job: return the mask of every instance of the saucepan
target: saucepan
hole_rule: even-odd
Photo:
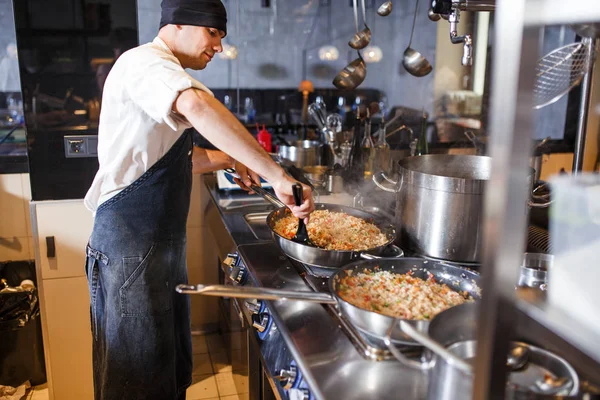
[[[323,268],[339,268],[359,258],[364,258],[368,259],[373,256],[381,256],[389,246],[393,246],[396,236],[396,230],[394,225],[388,222],[386,218],[352,207],[333,204],[319,203],[315,204],[315,210],[327,210],[333,212],[341,212],[364,220],[377,226],[386,237],[386,242],[379,246],[362,250],[329,250],[292,241],[278,234],[274,228],[278,220],[291,215],[291,211],[273,195],[257,185],[253,185],[251,189],[278,208],[270,213],[267,217],[267,224],[276,243],[287,256],[302,263]],[[234,170],[226,169],[227,173],[237,176]],[[399,251],[398,255],[403,256],[403,252]]]
[[[472,363],[476,355],[476,333],[479,302],[471,302],[456,306],[441,312],[432,319],[426,331],[418,331],[404,321],[393,322],[385,340],[391,352],[404,364],[410,367],[428,371],[430,376],[427,398],[432,400],[471,399],[474,372]],[[511,341],[506,362],[509,372],[506,394],[505,398],[513,399],[520,398],[534,399],[565,398],[564,396],[575,396],[579,389],[579,380],[576,371],[563,359],[557,355],[528,343]],[[424,358],[418,361],[407,358],[392,345],[396,328],[398,324],[403,332],[427,348]]]
[[[344,285],[344,277],[362,272],[387,271],[394,274],[410,274],[414,277],[426,280],[432,275],[438,283],[447,285],[450,289],[458,292],[467,293],[474,299],[480,299],[479,274],[470,270],[442,263],[433,262],[418,258],[403,258],[389,259],[360,260],[339,269],[328,280],[330,293],[295,291],[276,289],[238,286],[216,285],[178,285],[176,289],[178,293],[193,294],[200,294],[213,296],[273,300],[297,300],[336,305],[343,316],[360,331],[377,338],[382,339],[387,335],[390,326],[396,319],[375,308],[372,303],[364,308],[356,306],[345,300],[344,296],[351,295],[353,290],[348,285]],[[389,339],[391,343],[403,345],[413,345],[418,343],[398,327],[389,331]],[[425,319],[421,320],[401,319],[408,325],[421,332],[427,332],[429,320]]]

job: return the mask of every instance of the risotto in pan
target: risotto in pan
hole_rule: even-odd
[[[348,275],[342,277],[339,281],[339,289],[338,293],[341,298],[351,304],[363,309],[376,312],[398,318],[416,320],[428,320],[437,314],[451,307],[473,300],[468,293],[455,291],[445,284],[438,284],[433,275],[428,272],[428,279],[424,280],[414,276],[411,272],[403,274],[397,274],[387,271],[376,270],[367,270],[360,272],[347,271]]]
[[[388,240],[385,234],[383,234],[377,226],[362,219],[347,214],[342,212],[333,212],[326,210],[318,210],[311,213],[309,223],[307,226],[308,233],[311,240],[316,246],[329,250],[350,250],[357,251],[370,249],[384,245]],[[298,219],[291,215],[289,215],[276,221],[274,228],[275,232],[288,239],[292,239],[296,233],[298,226]]]

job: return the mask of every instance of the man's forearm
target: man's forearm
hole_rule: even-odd
[[[272,159],[238,120],[216,99],[204,92],[194,89],[188,89],[180,94],[174,105],[176,111],[184,115],[193,126],[197,130],[213,144],[233,158],[243,163],[269,181],[276,181],[286,174]]]
[[[214,171],[227,168],[233,167],[233,159],[223,152],[215,150],[209,150],[194,146],[193,151],[192,159],[193,163],[193,173],[200,174]]]

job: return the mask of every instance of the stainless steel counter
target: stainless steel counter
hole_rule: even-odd
[[[279,375],[280,369],[286,369],[291,359],[296,362],[312,396],[306,398],[339,400],[396,399],[401,398],[410,400],[425,398],[427,387],[427,377],[425,373],[402,366],[399,362],[389,360],[377,361],[364,356],[342,329],[328,307],[313,303],[281,300],[265,302],[273,324],[267,332],[272,340],[259,339],[261,355],[271,376]],[[216,181],[212,175],[206,175],[204,181],[213,199],[206,212],[207,221],[217,240],[222,259],[236,248],[248,272],[249,284],[302,291],[312,290],[287,258],[283,255],[272,241],[258,239],[248,223],[245,216],[267,211],[271,207],[255,197],[240,193],[229,194],[216,190]],[[287,396],[286,391],[278,390],[283,396]]]

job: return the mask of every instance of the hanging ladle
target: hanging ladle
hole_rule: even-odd
[[[415,10],[410,38],[408,46],[404,52],[402,62],[405,69],[412,75],[418,77],[422,77],[428,74],[432,71],[432,66],[428,61],[422,54],[415,50],[411,48],[413,36],[418,10],[418,6],[419,0],[417,0]]]
[[[364,80],[366,76],[366,64],[359,52],[357,50],[358,57],[349,64],[333,78],[333,83],[335,87],[341,90],[349,90],[354,89],[360,85]]]
[[[364,80],[366,76],[366,64],[358,50],[357,49],[358,58],[349,63],[346,67],[335,76],[333,80],[333,85],[340,90],[352,90],[359,86]],[[358,30],[357,0],[353,0],[353,5],[356,30]]]
[[[389,15],[392,11],[392,2],[388,0],[382,4],[381,4],[377,10],[377,14],[384,17]]]
[[[370,42],[371,38],[371,32],[369,28],[366,24],[365,0],[362,0],[362,4],[363,22],[365,26],[364,30],[359,31],[358,26],[357,0],[353,0],[354,15],[356,32],[352,39],[347,44],[352,48],[358,50],[365,48]]]

